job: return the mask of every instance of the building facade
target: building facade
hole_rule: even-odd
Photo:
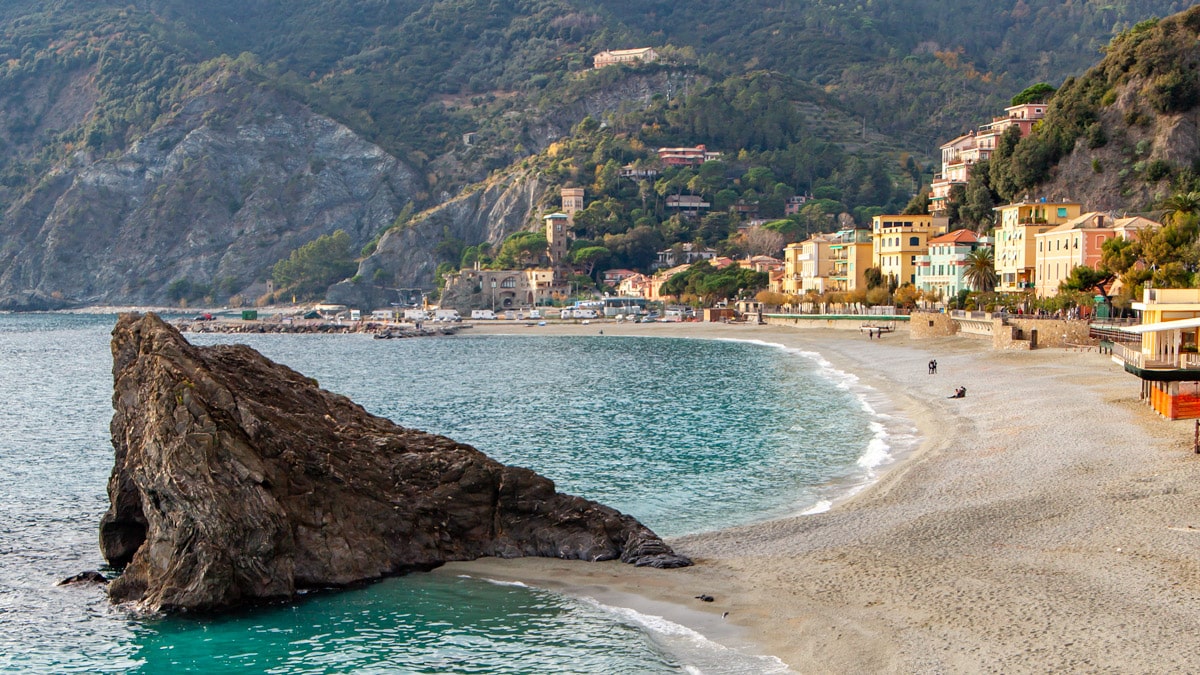
[[[1061,283],[1069,277],[1073,269],[1080,266],[1098,268],[1103,254],[1102,248],[1105,242],[1113,238],[1132,239],[1140,230],[1161,227],[1158,223],[1142,217],[1114,218],[1110,215],[1098,212],[1089,212],[1035,236],[1036,244],[1035,262],[1037,279],[1036,292],[1038,297],[1047,298],[1058,294]]]
[[[658,148],[657,153],[660,160],[665,166],[698,166],[707,161],[720,159],[720,152],[709,152],[704,144],[692,147]]]
[[[658,53],[651,47],[630,49],[602,51],[594,56],[594,68],[601,68],[621,64],[649,63],[658,60]]]
[[[842,292],[853,291],[866,288],[866,270],[873,265],[874,248],[871,231],[867,229],[847,229],[837,232],[837,241],[830,244],[832,260],[831,286],[829,290]]]
[[[930,239],[928,243],[928,254],[916,258],[916,286],[924,292],[935,293],[943,300],[950,299],[963,290],[973,290],[965,278],[969,254],[982,247],[991,247],[990,239],[978,236],[974,231],[961,229]]]
[[[802,295],[809,292],[822,293],[833,289],[832,277],[834,269],[835,250],[831,246],[840,240],[836,234],[817,234],[804,241],[788,245],[784,253],[784,275],[781,285],[781,292],[796,295]]]
[[[948,196],[955,185],[967,185],[971,167],[981,161],[989,159],[997,147],[999,139],[1008,128],[1015,126],[1019,129],[1021,138],[1027,136],[1037,121],[1043,118],[1047,107],[1045,103],[1037,102],[1005,107],[1005,115],[996,117],[990,122],[941,146],[942,172],[935,174],[930,191],[930,213],[936,216],[947,215]]]
[[[872,219],[873,264],[880,269],[884,279],[899,285],[916,283],[916,258],[928,253],[928,240],[946,233],[948,226],[947,219],[926,215],[879,215]]]
[[[1021,292],[1036,288],[1037,282],[1036,255],[1036,235],[1080,216],[1082,205],[1075,202],[1049,202],[1043,199],[1039,201],[1025,201],[997,207],[998,223],[995,232],[995,267],[998,279],[996,291],[1006,293]]]

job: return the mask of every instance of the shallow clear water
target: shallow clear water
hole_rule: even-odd
[[[412,575],[341,593],[319,593],[295,605],[261,609],[218,619],[139,619],[109,606],[98,589],[54,587],[58,578],[103,565],[96,544],[96,525],[106,506],[105,487],[113,456],[108,440],[111,388],[110,317],[51,315],[0,315],[0,528],[0,670],[55,672],[389,672],[444,673],[761,671],[772,664],[724,650],[686,631],[664,630],[651,619],[543,591],[477,580]],[[763,345],[730,342],[593,336],[552,338],[533,335],[378,341],[363,336],[189,335],[196,343],[245,342],[396,422],[469,442],[500,461],[527,466],[555,480],[559,489],[601,501],[633,515],[664,536],[701,531],[807,510],[861,483],[903,438],[852,383],[809,356]]]

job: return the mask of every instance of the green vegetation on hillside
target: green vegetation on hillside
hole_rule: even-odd
[[[989,166],[990,186],[1000,199],[1011,200],[1049,179],[1054,166],[1075,149],[1080,138],[1091,150],[1109,143],[1108,133],[1100,122],[1100,111],[1115,104],[1118,88],[1134,86],[1137,91],[1123,120],[1130,126],[1147,126],[1153,115],[1170,115],[1193,109],[1200,101],[1200,51],[1195,47],[1200,31],[1200,6],[1166,20],[1142,22],[1113,39],[1102,62],[1079,78],[1069,78],[1051,99],[1045,119],[1023,140],[1009,134],[1002,140]],[[1173,165],[1162,161],[1143,161],[1134,167],[1145,180],[1156,181],[1175,174],[1186,182],[1194,181],[1197,167]]]

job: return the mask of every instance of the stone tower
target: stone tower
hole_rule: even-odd
[[[545,216],[547,248],[551,266],[557,269],[566,265],[566,257],[569,246],[570,220],[569,215],[562,213],[553,213]]]
[[[565,213],[571,223],[573,223],[573,215],[584,208],[584,188],[561,188],[562,212]]]

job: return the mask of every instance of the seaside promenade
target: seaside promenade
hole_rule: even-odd
[[[758,340],[815,352],[884,395],[921,430],[921,449],[894,462],[875,484],[825,512],[675,539],[670,543],[697,560],[694,568],[665,571],[547,559],[485,560],[448,565],[437,572],[517,580],[663,616],[729,646],[775,656],[800,673],[1025,673],[1070,672],[1141,673],[1200,672],[1200,652],[1193,643],[1200,626],[1200,458],[1192,453],[1192,423],[1164,421],[1138,401],[1138,382],[1101,354],[1057,349],[999,353],[966,338],[911,339],[903,331],[874,341],[851,331],[720,324],[606,324],[602,326],[479,326],[475,332],[631,335]],[[946,398],[960,385],[970,393],[963,399]],[[937,358],[938,374],[928,374],[928,360]],[[693,599],[702,593],[716,598],[711,604]]]

